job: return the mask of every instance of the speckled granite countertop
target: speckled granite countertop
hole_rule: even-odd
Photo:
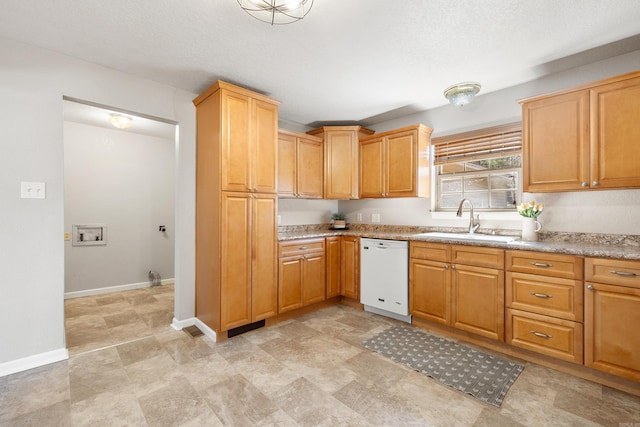
[[[622,235],[571,233],[540,232],[538,242],[527,242],[516,240],[508,243],[487,241],[472,241],[457,239],[434,237],[416,236],[417,234],[435,231],[439,231],[465,233],[463,229],[421,227],[362,225],[349,225],[348,230],[332,230],[326,225],[285,226],[279,227],[278,240],[282,241],[345,235],[352,236],[396,240],[409,240],[491,247],[514,250],[524,250],[582,256],[636,260],[640,260],[640,235]],[[519,238],[519,232],[515,230],[495,230],[495,234],[514,236]],[[481,233],[493,234],[493,230],[480,230]]]

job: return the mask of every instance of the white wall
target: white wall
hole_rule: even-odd
[[[193,269],[195,198],[195,110],[190,101],[196,96],[171,87],[10,40],[0,38],[0,127],[3,131],[0,141],[0,237],[0,323],[0,374],[27,366],[33,355],[52,354],[52,358],[59,357],[65,349],[63,307],[64,282],[63,149],[63,95],[179,122],[180,126],[179,150],[176,159],[178,166],[177,187],[181,194],[176,200],[180,205],[176,218],[176,319],[193,317],[194,274]],[[20,181],[46,182],[46,200],[20,199]]]
[[[71,232],[74,224],[106,223],[107,229],[107,244],[94,246],[74,246],[71,241],[65,241],[65,293],[148,282],[149,269],[158,272],[163,279],[174,278],[174,193],[175,171],[175,140],[138,134],[130,130],[117,130],[64,121],[64,194],[65,232]],[[159,231],[159,225],[165,225],[167,231],[163,233]]]

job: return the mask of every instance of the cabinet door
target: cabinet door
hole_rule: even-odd
[[[252,199],[252,221],[251,225],[252,247],[251,303],[252,307],[252,322],[275,316],[277,312],[277,227],[276,223],[277,199],[275,194],[253,194]]]
[[[341,291],[341,256],[340,258],[341,250],[341,237],[328,237],[326,240],[326,298],[329,299],[340,295]]]
[[[629,287],[609,285],[587,282],[587,290],[585,290],[585,340],[584,362],[586,366],[636,381],[640,381],[640,337],[637,331],[637,327],[640,323],[640,289]]]
[[[360,142],[360,198],[375,198],[384,197],[385,192],[384,157],[384,138],[375,138]]]
[[[455,264],[452,268],[452,325],[459,329],[497,340],[504,341],[504,273],[499,270]]]
[[[417,196],[416,181],[417,165],[417,135],[415,131],[406,131],[394,135],[390,135],[386,138],[385,159],[386,197],[413,197]]]
[[[221,126],[221,187],[223,191],[236,191],[245,192],[251,190],[251,145],[250,138],[251,110],[251,101],[249,97],[224,90],[221,96],[222,115]]]
[[[302,256],[294,256],[292,257],[280,258],[279,263],[278,286],[278,313],[283,313],[298,308],[302,306],[302,288],[303,266],[304,260]]]
[[[324,146],[325,148],[325,198],[330,199],[356,199],[358,196],[358,144],[357,146],[358,138],[356,131],[352,130],[330,130],[325,132]]]
[[[410,311],[412,315],[428,320],[447,325],[451,325],[451,277],[449,264],[440,262],[411,259],[410,266]]]
[[[284,198],[291,198],[296,196],[296,151],[297,137],[283,133],[278,133],[278,196]]]
[[[277,191],[277,158],[278,154],[277,145],[277,134],[278,106],[271,103],[251,99],[252,118],[250,134],[251,141],[249,153],[245,154],[251,156],[251,191],[265,193],[270,193],[275,194]]]
[[[299,137],[297,145],[297,193],[298,197],[310,199],[323,197],[323,175],[324,161],[323,143],[319,141]]]
[[[251,323],[251,237],[250,231],[251,211],[251,195],[247,193],[229,193],[223,192],[221,198],[221,253],[225,256],[221,256],[220,312],[221,330],[225,331],[229,329]]]
[[[360,294],[360,241],[358,237],[344,236],[341,239],[341,295],[351,298],[359,300]]]
[[[323,301],[325,300],[326,290],[326,284],[325,275],[326,271],[325,258],[325,253],[316,253],[304,255],[302,287],[303,305],[307,305]]]
[[[591,90],[591,186],[599,188],[613,188],[640,187],[640,150],[637,145],[640,140],[640,123],[639,119],[640,105],[640,78],[635,78],[596,87]]]
[[[528,192],[565,191],[579,190],[589,185],[589,90],[583,90],[536,100],[523,104],[523,191]]]

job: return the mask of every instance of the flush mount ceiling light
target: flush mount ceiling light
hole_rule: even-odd
[[[127,129],[131,127],[132,123],[132,119],[129,117],[124,116],[117,114],[112,114],[109,119],[109,122],[115,127],[119,129]]]
[[[313,4],[313,0],[237,0],[241,8],[258,20],[274,25],[287,24],[295,22],[304,18],[310,10]]]
[[[471,102],[476,94],[480,91],[481,85],[475,82],[465,82],[450,86],[444,91],[444,95],[449,101],[453,105],[458,106],[462,106],[466,105]]]

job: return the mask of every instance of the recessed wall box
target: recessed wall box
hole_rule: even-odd
[[[107,229],[106,224],[83,224],[81,225],[73,225],[72,234],[72,246],[84,246],[107,245]]]

